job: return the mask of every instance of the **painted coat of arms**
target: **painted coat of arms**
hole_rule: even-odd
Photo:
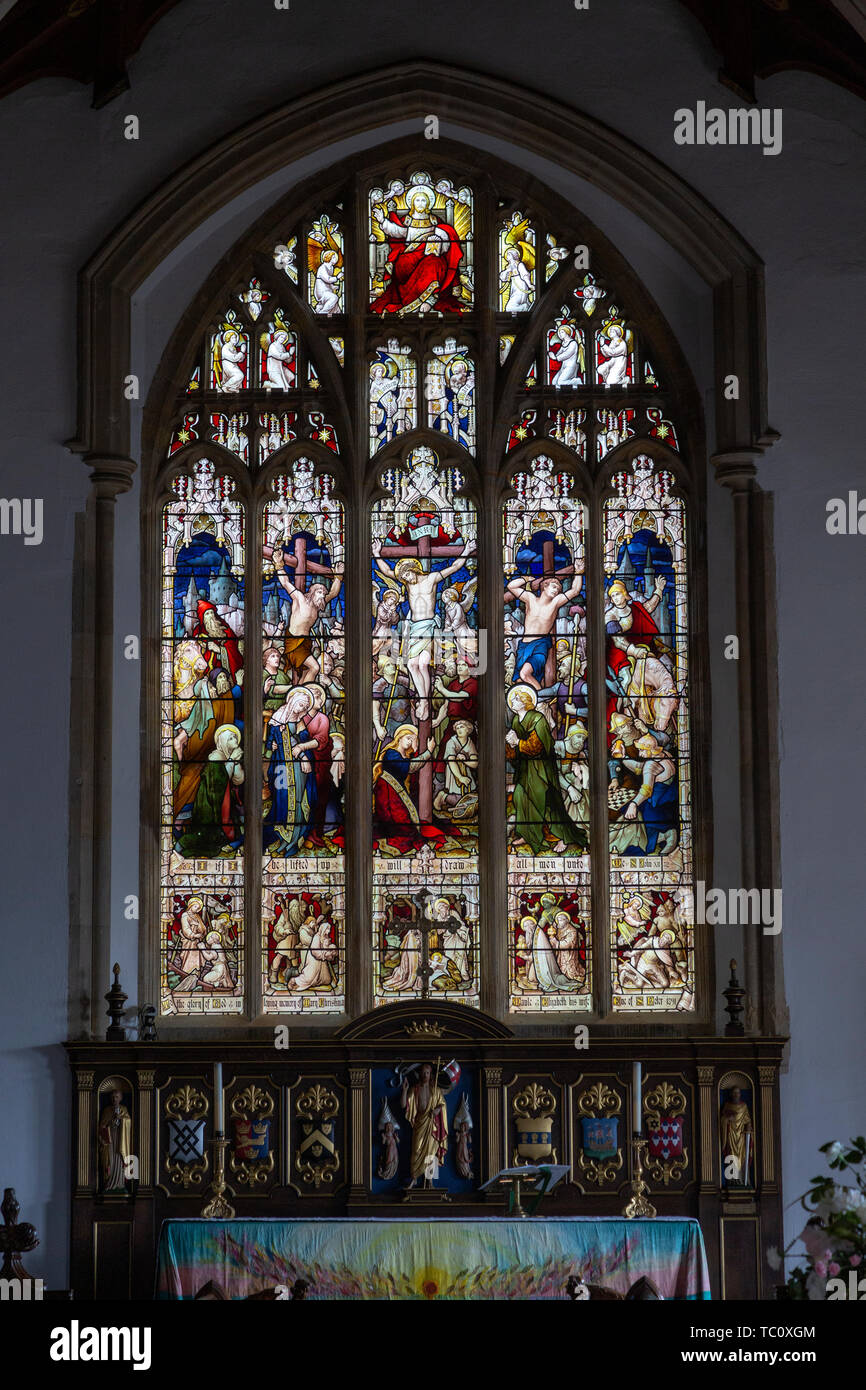
[[[653,1160],[666,1161],[683,1156],[684,1122],[683,1116],[667,1117],[661,1116],[657,1118],[647,1118],[648,1142],[648,1156]]]

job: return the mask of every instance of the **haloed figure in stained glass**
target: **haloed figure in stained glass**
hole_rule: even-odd
[[[573,822],[564,804],[554,749],[554,738],[547,720],[539,709],[537,691],[528,685],[512,687],[506,700],[513,716],[506,738],[509,759],[513,762],[512,796],[515,828],[518,837],[524,840],[533,854],[541,854],[549,836],[555,841],[550,852],[558,855],[570,850],[575,853],[587,846],[588,838],[586,830]]]
[[[395,181],[387,191],[374,190],[371,196],[371,241],[387,248],[387,259],[375,266],[371,311],[380,314],[461,313],[471,296],[471,274],[465,260],[465,237],[471,234],[471,197],[466,190],[454,191],[446,181],[439,181],[434,188],[423,174],[414,175],[407,185]]]

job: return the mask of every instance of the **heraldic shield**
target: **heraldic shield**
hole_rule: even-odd
[[[254,1162],[268,1159],[270,1143],[270,1120],[250,1116],[234,1117],[235,1140],[234,1149],[236,1157],[246,1162]]]
[[[581,1121],[582,1129],[583,1151],[589,1157],[596,1159],[616,1156],[618,1152],[618,1117],[604,1118],[582,1117]]]
[[[676,1117],[650,1117],[646,1120],[648,1135],[648,1155],[650,1159],[666,1161],[683,1156],[684,1119],[681,1115]]]
[[[203,1157],[204,1151],[204,1133],[205,1119],[172,1118],[167,1121],[168,1137],[168,1158],[171,1163],[188,1164]]]

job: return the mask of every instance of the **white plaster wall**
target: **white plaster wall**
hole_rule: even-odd
[[[0,581],[10,666],[1,690],[5,797],[0,994],[0,1186],[13,1185],[43,1241],[29,1264],[55,1286],[66,1281],[68,1089],[61,1042],[66,1035],[68,725],[73,518],[87,498],[87,470],[62,447],[74,429],[76,273],[111,229],[180,164],[255,115],[342,75],[423,56],[498,75],[583,110],[639,143],[699,189],[767,262],[770,419],[783,436],[761,465],[761,482],[775,493],[781,710],[782,839],[785,967],[794,1043],[783,1091],[785,1182],[789,1199],[803,1189],[823,1139],[863,1131],[864,1099],[860,1050],[863,962],[859,913],[864,654],[856,609],[862,591],[866,538],[826,536],[825,500],[857,486],[863,472],[857,400],[863,375],[863,206],[864,106],[845,92],[804,74],[781,74],[759,85],[759,101],[784,111],[784,152],[772,159],[751,148],[680,147],[673,143],[674,110],[703,100],[728,107],[734,99],[716,80],[718,60],[700,27],[679,4],[621,0],[576,12],[569,0],[419,7],[402,16],[384,0],[321,6],[295,0],[287,13],[235,0],[186,0],[153,30],[130,67],[132,90],[96,113],[86,89],[66,80],[43,80],[0,101],[3,190],[0,290],[5,330],[0,457],[3,495],[45,498],[45,540],[39,548],[0,536]],[[138,839],[138,668],[120,656],[119,639],[139,626],[137,487],[117,501],[116,695],[115,754],[112,951],[135,982],[135,931],[123,918],[123,896],[136,890]],[[663,308],[692,361],[712,421],[712,347],[707,291],[669,249],[614,201],[509,146],[509,131],[486,143],[444,124],[442,134],[484,147],[537,174],[584,209],[631,261]],[[709,495],[716,883],[737,885],[736,670],[722,658],[722,637],[734,630],[729,499],[712,484]],[[132,365],[146,385],[177,317],[212,265],[254,217],[310,168],[332,163],[334,150],[249,192],[198,232],[136,296]],[[139,115],[142,139],[127,143],[121,134],[126,113]],[[718,961],[738,952],[739,934],[719,935]],[[370,143],[401,133],[397,127],[371,134]]]

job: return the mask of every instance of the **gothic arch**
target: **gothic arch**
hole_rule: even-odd
[[[717,380],[735,372],[741,385],[737,401],[716,394],[717,476],[735,494],[738,554],[738,613],[741,648],[740,683],[743,882],[776,882],[775,722],[770,536],[768,502],[757,486],[755,460],[776,437],[766,423],[763,269],[755,253],[703,198],[659,162],[605,126],[493,79],[418,61],[346,80],[249,124],[179,171],[118,228],[81,273],[79,308],[79,413],[77,435],[68,444],[92,469],[95,522],[88,541],[94,578],[91,603],[99,725],[111,727],[113,500],[130,486],[135,463],[130,456],[129,412],[122,385],[128,363],[132,294],[159,262],[216,209],[287,162],[342,138],[416,115],[421,129],[435,90],[437,115],[480,133],[501,134],[505,121],[513,144],[553,160],[616,198],[666,239],[713,289]],[[91,962],[77,973],[90,1004],[90,1028],[98,1032],[100,981],[108,976],[111,801],[111,751],[92,742],[82,749],[82,791],[92,827],[93,852],[82,863],[83,899],[91,898],[90,944],[77,942],[71,958]],[[778,1030],[782,1000],[774,951],[763,941],[745,961],[752,1000],[768,1002],[751,1020],[753,1027]],[[207,286],[200,295],[198,313],[207,312]],[[171,367],[169,351],[153,386]],[[697,409],[687,428],[697,429],[701,412]],[[145,443],[155,437],[145,420]]]

